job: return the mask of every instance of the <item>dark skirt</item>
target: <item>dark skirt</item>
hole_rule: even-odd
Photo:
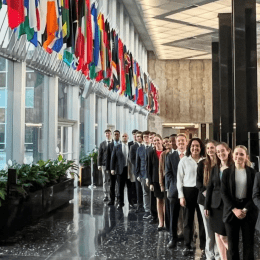
[[[164,192],[161,192],[160,186],[158,182],[154,182],[156,183],[153,183],[154,187],[154,196],[159,199],[164,199]]]
[[[228,235],[226,233],[225,225],[223,221],[223,202],[222,202],[219,208],[211,208],[210,210],[210,214],[209,223],[211,228],[214,232],[223,236],[224,236]]]

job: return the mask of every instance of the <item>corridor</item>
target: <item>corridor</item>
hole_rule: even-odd
[[[188,258],[182,256],[183,242],[178,242],[176,249],[169,249],[166,247],[168,240],[168,232],[157,232],[157,225],[152,225],[142,219],[142,214],[137,214],[128,210],[127,201],[123,212],[119,212],[113,207],[109,207],[103,203],[103,193],[100,187],[92,191],[86,187],[75,189],[74,199],[67,205],[42,218],[37,222],[19,231],[12,237],[5,241],[1,241],[0,248],[0,259],[9,260],[104,260],[108,259],[117,260],[128,260],[132,259],[139,260],[147,259],[151,260],[200,259],[200,250],[196,248],[194,255]],[[260,246],[259,237],[256,236],[256,246],[255,250],[256,260],[260,260]]]

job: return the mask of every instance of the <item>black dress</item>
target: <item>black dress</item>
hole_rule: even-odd
[[[211,174],[207,188],[205,203],[205,210],[209,210],[210,215],[209,220],[210,228],[216,233],[221,235],[226,236],[226,232],[225,225],[223,221],[223,207],[224,205],[221,196],[221,180],[222,172],[220,172],[220,170],[218,166],[216,166],[212,169]]]

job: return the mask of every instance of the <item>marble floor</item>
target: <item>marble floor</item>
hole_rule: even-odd
[[[13,260],[13,259],[24,260],[93,260],[104,260],[109,259],[114,260],[147,259],[151,260],[176,259],[200,259],[200,251],[198,247],[194,250],[194,254],[186,258],[181,255],[183,245],[180,241],[175,249],[168,249],[166,246],[168,242],[168,232],[157,232],[157,225],[152,225],[142,219],[142,214],[137,214],[128,210],[128,204],[124,207],[123,211],[119,212],[114,207],[110,207],[104,204],[102,190],[100,187],[93,191],[85,187],[75,189],[74,199],[67,205],[47,215],[31,225],[26,227],[19,231],[12,237],[5,241],[0,241],[0,259]],[[260,243],[257,234],[255,250],[256,260],[260,260]]]

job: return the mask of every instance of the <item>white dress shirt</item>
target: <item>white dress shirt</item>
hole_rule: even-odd
[[[235,176],[236,194],[236,198],[241,199],[242,199],[246,198],[247,194],[247,174],[245,169],[235,169]]]
[[[196,186],[197,168],[199,162],[205,158],[201,157],[197,163],[190,155],[189,157],[185,156],[181,159],[178,165],[177,178],[177,186],[179,197],[179,198],[183,198],[184,196],[183,191],[183,187],[194,187]]]
[[[125,157],[125,166],[127,166],[128,156],[129,152],[128,143],[126,143],[122,142],[122,151]]]

